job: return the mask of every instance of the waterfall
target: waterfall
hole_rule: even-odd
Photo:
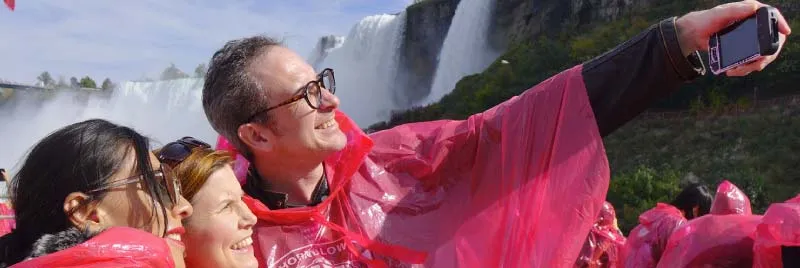
[[[334,68],[337,89],[336,94],[341,100],[340,109],[351,117],[360,127],[364,128],[371,124],[388,119],[392,110],[398,108],[392,99],[398,69],[399,55],[405,23],[405,12],[395,15],[382,14],[366,17],[353,27],[340,47],[329,50],[323,61],[318,65],[319,69],[326,68]]]
[[[129,126],[154,139],[155,147],[184,136],[193,136],[214,144],[217,135],[210,126],[202,109],[201,99],[203,79],[188,78],[174,80],[151,82],[126,82],[112,92],[90,92],[71,90],[40,91],[36,90],[16,90],[10,98],[4,90],[0,101],[0,167],[10,170],[16,168],[33,145],[52,131],[70,124],[92,118],[103,118],[122,125]],[[334,68],[337,85],[337,95],[343,104],[339,108],[351,117],[363,128],[377,122],[388,120],[392,110],[409,109],[408,104],[397,104],[396,95],[406,90],[400,76],[405,70],[399,65],[407,15],[405,11],[397,14],[383,14],[366,17],[352,27],[346,38],[335,36],[323,37],[309,56],[309,61],[318,71],[324,68]],[[482,71],[500,54],[489,47],[487,35],[494,0],[461,0],[442,46],[430,94],[422,104],[433,103],[452,90],[456,82],[465,76]]]
[[[420,104],[424,105],[439,101],[445,95],[451,92],[459,80],[465,76],[481,72],[501,54],[490,47],[488,39],[488,33],[494,0],[460,0],[458,6],[439,55],[439,60],[429,96]]]
[[[208,122],[203,111],[201,100],[203,79],[182,79],[153,82],[126,82],[111,93],[81,91],[66,89],[50,92],[17,90],[12,98],[0,104],[0,142],[2,149],[0,156],[0,167],[15,171],[19,168],[29,150],[40,140],[50,133],[69,124],[93,118],[100,118],[132,128],[153,139],[153,146],[159,146],[184,136],[193,136],[214,145],[217,136]]]

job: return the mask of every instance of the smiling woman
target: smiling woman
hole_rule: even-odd
[[[183,240],[187,246],[186,262],[188,267],[224,267],[241,268],[258,266],[253,250],[251,237],[256,218],[242,200],[243,192],[235,176],[231,165],[233,161],[230,155],[223,151],[214,151],[208,144],[190,137],[186,137],[180,140],[170,143],[155,152],[160,160],[173,168],[182,185],[182,192],[194,207],[193,215],[185,220],[186,232]]]
[[[118,264],[120,260],[137,267],[184,267],[182,259],[184,248],[179,235],[184,230],[181,220],[192,213],[191,205],[181,196],[179,184],[168,168],[157,161],[155,156],[148,152],[149,140],[131,128],[120,126],[104,120],[94,119],[68,125],[52,133],[37,143],[31,150],[20,169],[14,174],[9,191],[15,214],[16,228],[10,233],[0,237],[0,267],[80,267],[92,264],[96,267]],[[133,235],[135,239],[119,239]],[[64,256],[82,256],[74,258]]]

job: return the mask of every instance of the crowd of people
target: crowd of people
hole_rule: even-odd
[[[800,248],[796,235],[800,230],[800,195],[783,203],[773,204],[764,215],[754,215],[747,195],[732,183],[726,180],[718,186],[715,196],[711,195],[705,185],[695,183],[683,189],[671,203],[659,203],[653,208],[640,215],[638,225],[630,231],[627,238],[616,227],[614,207],[607,203],[589,234],[575,267],[800,267],[800,255],[796,253]]]
[[[800,198],[772,205],[764,215],[754,215],[736,198],[721,198],[742,194],[728,183],[721,185],[712,204],[696,201],[708,196],[696,187],[687,189],[670,204],[661,204],[641,215],[640,224],[626,238],[617,227],[613,208],[605,200],[611,174],[601,139],[645,110],[649,105],[706,72],[699,51],[706,50],[710,36],[732,22],[748,17],[765,4],[754,1],[741,1],[662,20],[613,50],[558,74],[495,107],[464,120],[443,120],[408,124],[367,135],[339,109],[334,69],[314,70],[303,58],[270,37],[256,36],[229,41],[211,57],[201,99],[209,123],[221,136],[216,149],[206,142],[188,136],[152,150],[151,141],[134,129],[101,119],[91,119],[62,127],[36,143],[10,181],[9,193],[16,226],[0,238],[0,267],[396,267],[572,267],[576,266],[667,267],[782,267],[800,244],[796,235],[800,227]],[[730,77],[761,70],[777,58],[778,52],[727,72]],[[778,17],[782,45],[790,30],[784,18]]]

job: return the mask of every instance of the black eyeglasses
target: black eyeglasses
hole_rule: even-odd
[[[177,204],[179,199],[182,194],[180,180],[175,177],[171,168],[167,164],[162,164],[160,168],[154,172],[155,178],[158,182],[158,188],[157,193],[159,196],[159,200],[166,201],[165,207],[170,208]],[[142,173],[125,179],[109,183],[109,184],[89,191],[86,193],[92,193],[105,190],[123,186],[141,181],[142,177]]]
[[[189,156],[194,148],[212,148],[209,144],[195,138],[187,136],[180,139],[176,141],[169,143],[162,148],[157,156],[158,160],[162,162],[170,162],[170,164],[176,164],[182,162],[185,158]]]
[[[311,108],[318,109],[322,106],[323,93],[323,89],[328,90],[331,94],[335,94],[336,88],[335,84],[334,71],[330,68],[326,68],[317,75],[317,79],[309,82],[301,89],[302,93],[278,104],[259,111],[248,118],[247,122],[252,122],[255,117],[269,111],[295,102],[304,99]]]

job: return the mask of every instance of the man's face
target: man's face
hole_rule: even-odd
[[[346,138],[334,119],[334,111],[338,108],[339,99],[327,90],[323,90],[322,99],[319,109],[312,108],[304,99],[279,107],[268,112],[268,127],[257,128],[270,144],[271,150],[281,156],[324,156],[342,149],[346,142]],[[287,48],[276,46],[258,58],[251,67],[251,72],[268,93],[269,105],[276,105],[303,93],[303,89],[309,82],[317,79],[317,72],[299,56]],[[308,99],[314,104],[318,98],[317,94],[310,91]]]

